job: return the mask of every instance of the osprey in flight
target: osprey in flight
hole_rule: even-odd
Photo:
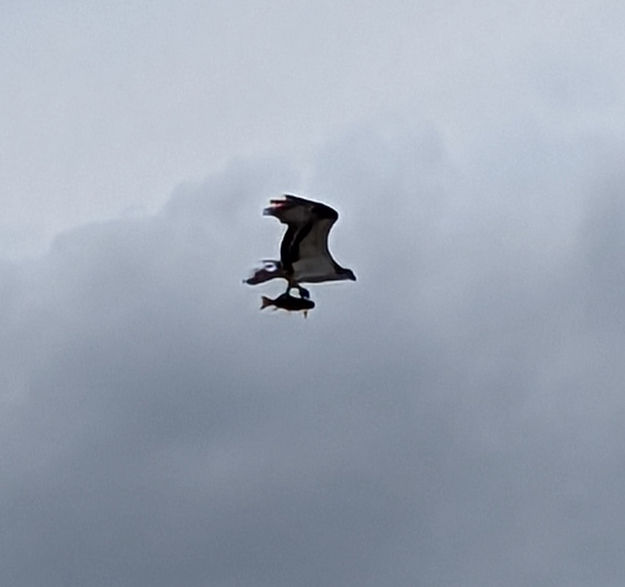
[[[287,279],[286,297],[290,295],[291,289],[296,288],[303,299],[309,299],[309,292],[299,284],[303,283],[314,283],[339,280],[357,280],[351,269],[340,267],[332,257],[328,248],[328,235],[331,228],[338,218],[338,213],[327,205],[291,195],[286,195],[281,199],[272,199],[262,214],[274,216],[288,227],[283,237],[280,249],[280,260],[263,260],[263,267],[256,270],[246,283],[253,285],[277,278]]]

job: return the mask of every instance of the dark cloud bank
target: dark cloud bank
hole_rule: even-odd
[[[579,136],[550,143],[527,132],[502,139],[495,149],[463,157],[451,156],[442,137],[433,129],[416,132],[357,129],[324,148],[304,178],[282,161],[237,162],[199,186],[181,187],[159,214],[87,225],[58,237],[48,254],[35,260],[0,267],[2,370],[0,584],[16,586],[275,586],[311,585],[475,586],[620,585],[625,572],[625,466],[624,396],[625,182],[617,162],[623,146]],[[259,215],[268,197],[287,190],[320,196],[342,212],[331,243],[339,262],[356,270],[359,282],[312,287],[317,306],[309,318],[258,312],[259,295],[282,286],[249,289],[239,283],[256,260],[276,253],[280,225]]]

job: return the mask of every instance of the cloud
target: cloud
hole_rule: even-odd
[[[46,256],[0,267],[2,371],[2,540],[0,578],[9,585],[258,585],[614,585],[622,575],[622,529],[618,518],[625,486],[623,467],[622,254],[622,183],[616,160],[598,155],[623,148],[608,136],[592,145],[563,133],[546,138],[530,124],[492,151],[458,158],[438,127],[356,126],[321,148],[308,169],[297,170],[285,160],[236,161],[200,184],[181,186],[159,213],[85,225],[59,235]],[[317,306],[308,319],[257,311],[260,292],[272,291],[273,284],[252,289],[239,283],[257,259],[276,255],[280,225],[259,215],[268,197],[284,191],[301,192],[335,204],[342,215],[333,232],[332,249],[340,263],[355,269],[359,282],[312,287]]]

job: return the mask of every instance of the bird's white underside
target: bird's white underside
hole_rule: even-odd
[[[316,282],[332,280],[340,280],[345,278],[343,276],[336,274],[334,266],[328,258],[324,256],[316,256],[314,257],[307,257],[301,260],[297,261],[293,264],[293,276],[295,281],[300,282]]]

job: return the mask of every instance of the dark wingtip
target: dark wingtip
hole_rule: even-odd
[[[282,207],[286,204],[286,200],[273,198],[270,201],[270,205],[263,210],[263,215],[277,216],[276,212]]]

